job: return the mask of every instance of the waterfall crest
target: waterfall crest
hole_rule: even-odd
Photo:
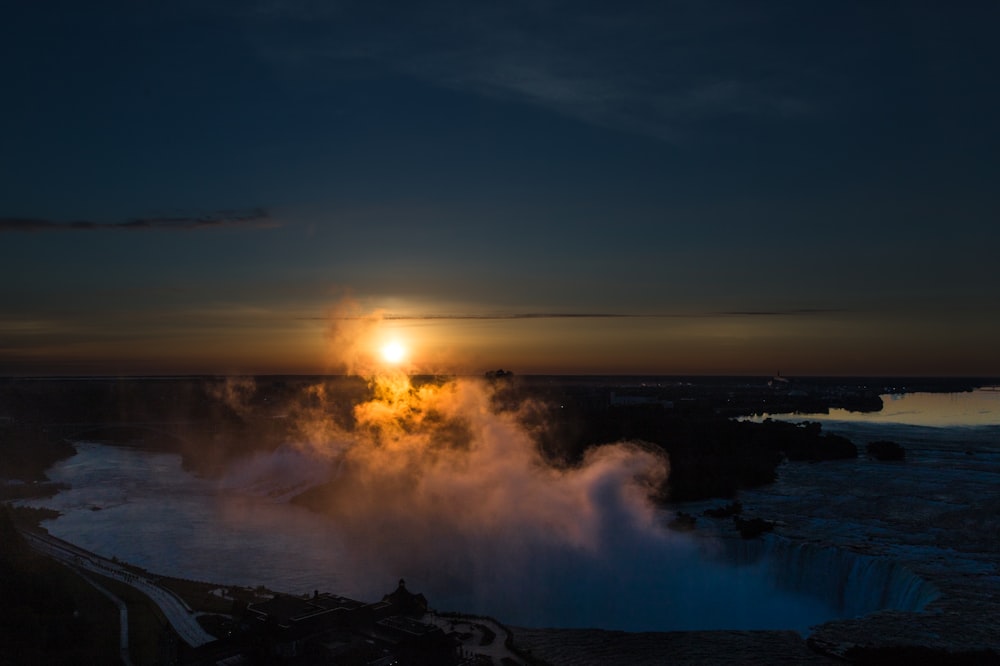
[[[725,558],[732,564],[759,568],[762,574],[770,579],[777,588],[818,598],[844,617],[858,617],[882,610],[920,611],[940,596],[938,589],[904,566],[887,558],[865,555],[838,548],[809,543],[795,543],[773,535],[766,535],[759,540],[727,539]]]

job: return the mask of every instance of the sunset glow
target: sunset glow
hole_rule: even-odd
[[[236,374],[369,374],[387,370],[473,376],[499,367],[526,374],[742,375],[995,376],[1000,368],[1000,274],[993,269],[1000,236],[996,190],[1000,103],[995,83],[997,3],[869,10],[866,3],[835,3],[836,11],[819,11],[810,3],[753,3],[753,9],[678,9],[671,3],[643,3],[624,16],[616,3],[477,6],[459,13],[440,3],[399,3],[398,13],[351,2],[336,11],[303,11],[301,3],[273,2],[266,11],[217,9],[217,3],[185,3],[168,11],[148,2],[83,10],[22,3],[15,20],[4,21],[9,61],[26,63],[23,75],[5,83],[5,97],[27,102],[0,109],[17,139],[5,144],[0,206],[0,377]],[[178,115],[179,100],[200,99],[197,115]],[[67,105],[63,76],[86,101]],[[841,59],[846,34],[859,52]],[[357,303],[356,311],[336,311],[345,296]],[[744,30],[745,11],[760,30]],[[338,336],[325,336],[332,316]]]
[[[1000,653],[1000,306],[1000,85],[1000,2],[609,2],[220,2],[10,3],[0,22],[0,53],[9,66],[0,126],[0,664],[118,662],[504,664],[992,662]]]
[[[397,364],[403,361],[406,355],[406,350],[402,344],[397,341],[393,341],[384,345],[381,350],[382,357],[387,362],[391,364]]]

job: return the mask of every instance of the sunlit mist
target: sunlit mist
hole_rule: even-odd
[[[638,442],[621,442],[592,447],[577,466],[553,466],[542,455],[524,416],[543,407],[527,399],[497,399],[511,386],[482,379],[453,379],[415,382],[396,365],[372,364],[368,355],[374,343],[388,362],[380,319],[358,314],[332,319],[331,354],[344,367],[365,368],[366,395],[350,403],[322,384],[310,387],[288,415],[295,437],[284,449],[252,459],[238,469],[239,485],[273,496],[290,497],[328,516],[331,529],[346,545],[330,566],[346,572],[363,592],[373,594],[401,575],[447,607],[494,613],[516,623],[550,623],[554,617],[564,626],[703,627],[706,616],[766,615],[759,601],[764,592],[756,582],[741,582],[754,604],[717,603],[734,584],[731,575],[703,563],[704,545],[663,529],[663,517],[650,497],[664,486],[670,467],[663,452]],[[745,620],[729,620],[733,626],[748,626]],[[774,596],[767,604],[788,603]]]

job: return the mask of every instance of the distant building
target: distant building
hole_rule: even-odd
[[[243,628],[256,638],[254,651],[259,658],[279,660],[290,660],[319,652],[331,657],[345,654],[356,649],[366,650],[362,639],[356,635],[356,629],[365,623],[365,608],[369,605],[362,602],[328,594],[314,594],[312,598],[305,598],[288,595],[278,595],[266,601],[249,605],[244,615]]]
[[[429,609],[424,594],[415,594],[406,589],[404,580],[400,579],[397,589],[378,602],[371,604],[326,593],[314,593],[312,597],[277,595],[269,600],[248,605],[241,624],[250,645],[248,655],[258,663],[335,663],[438,664],[452,664],[460,651],[457,644],[437,627],[417,620]]]
[[[250,604],[247,608],[247,613],[256,620],[286,629],[307,624],[315,624],[319,621],[326,623],[334,620],[338,624],[348,624],[353,614],[368,605],[363,602],[325,593],[314,593],[313,598],[305,598],[288,595],[278,595],[264,602]]]
[[[423,594],[415,594],[406,589],[405,580],[401,578],[395,591],[384,596],[382,601],[391,604],[394,615],[422,615],[428,611],[428,604],[427,600]]]

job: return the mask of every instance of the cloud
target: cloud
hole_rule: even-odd
[[[794,316],[813,315],[836,314],[845,312],[847,310],[835,308],[802,308],[800,309],[772,310],[753,310],[731,311],[717,313],[718,316],[732,316],[736,317],[749,316]]]
[[[706,317],[796,316],[803,316],[845,313],[845,310],[836,308],[792,308],[794,309],[743,310],[705,312],[665,313],[555,312],[528,312],[491,314],[477,313],[439,314],[405,314],[379,313],[379,321],[460,321],[464,320],[483,321],[531,320],[544,319],[660,319]],[[327,317],[305,317],[310,320],[362,320],[369,319],[369,315],[364,315],[340,312]]]
[[[370,312],[363,311],[359,303],[349,296],[345,296],[335,304],[328,317],[329,325],[327,332],[328,350],[328,362],[339,371],[354,375],[370,376],[378,365],[377,358],[378,353],[374,342],[384,316],[381,310]]]
[[[390,314],[384,315],[382,319],[399,321],[414,320],[508,320],[531,319],[561,319],[566,318],[571,319],[590,318],[594,319],[607,318],[633,318],[642,317],[647,315],[616,313],[589,313],[585,312],[569,313],[550,313],[542,312],[534,313],[528,312],[526,313],[492,314],[436,314],[406,315]]]
[[[253,11],[242,15],[260,56],[276,65],[327,71],[333,62],[368,63],[436,85],[537,106],[594,125],[643,134],[669,141],[685,140],[693,128],[718,119],[751,117],[781,119],[809,114],[814,105],[801,86],[816,74],[804,60],[758,38],[758,34],[779,29],[790,19],[777,12],[751,10],[725,0],[693,4],[682,2],[629,10],[610,3],[590,3],[584,6],[547,2],[468,7],[443,2],[396,6],[392,12],[374,12],[364,3],[337,3],[335,11],[318,12],[315,3],[304,1],[267,5],[267,11]]]
[[[6,217],[0,218],[0,232],[47,232],[70,231],[115,230],[135,231],[140,230],[179,230],[183,231],[216,228],[238,228],[259,229],[280,227],[281,223],[273,219],[267,210],[262,208],[254,208],[246,210],[231,210],[217,211],[195,216],[145,217],[133,218],[118,222],[110,222],[86,220],[65,221],[40,218]]]

